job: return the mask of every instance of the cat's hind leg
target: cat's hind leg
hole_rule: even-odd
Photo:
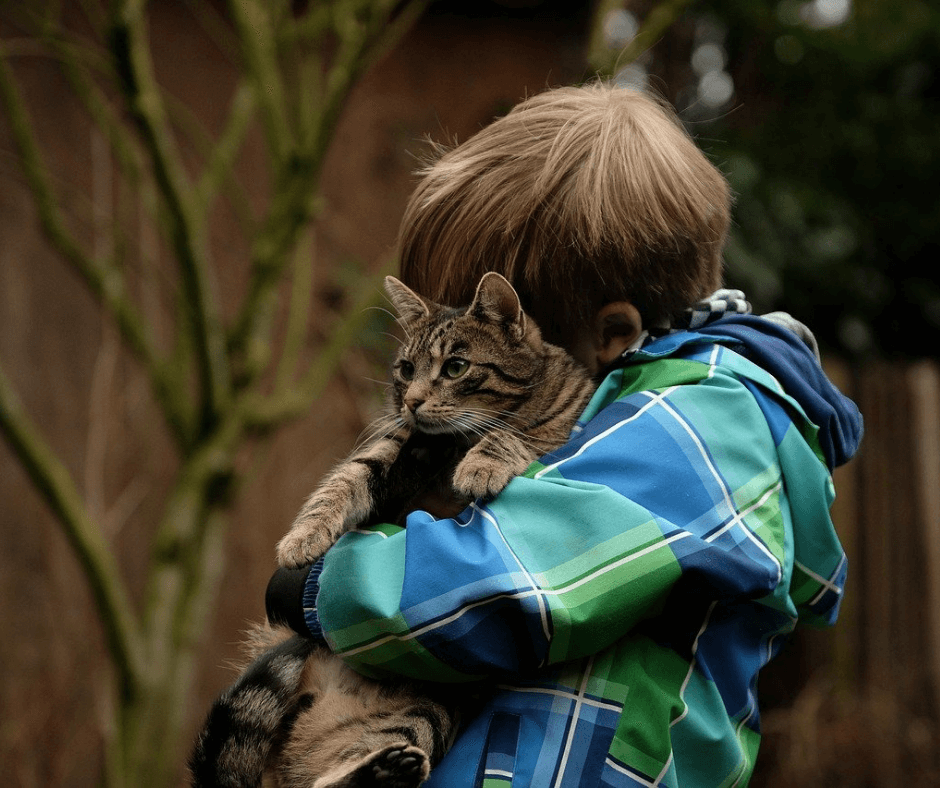
[[[432,765],[444,755],[457,722],[456,711],[429,697],[415,685],[372,681],[351,670],[339,659],[323,652],[314,652],[308,662],[309,678],[305,688],[314,700],[300,710],[277,756],[276,771],[280,788],[417,788],[427,777]]]
[[[357,763],[344,765],[314,782],[312,788],[416,788],[429,776],[430,768],[427,754],[418,748],[404,741],[387,746],[381,750],[370,754]]]

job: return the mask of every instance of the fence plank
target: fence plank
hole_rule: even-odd
[[[867,431],[858,459],[861,478],[859,505],[861,517],[861,566],[854,582],[854,593],[858,594],[864,613],[861,619],[863,639],[862,666],[864,686],[875,687],[892,669],[892,651],[889,634],[893,631],[891,616],[891,579],[888,574],[886,558],[891,552],[890,522],[892,518],[892,496],[885,493],[895,486],[885,459],[890,455],[891,409],[897,392],[888,385],[886,370],[880,368],[865,370],[861,378],[859,402],[865,416]]]
[[[940,366],[931,362],[921,362],[908,371],[907,380],[911,395],[911,428],[913,455],[915,462],[915,494],[921,538],[919,546],[923,551],[924,584],[922,593],[925,599],[926,648],[923,658],[930,671],[930,677],[933,688],[935,709],[940,709]]]
[[[862,640],[861,584],[856,583],[855,573],[861,568],[861,539],[858,501],[860,484],[859,479],[860,473],[859,462],[855,461],[836,469],[833,475],[836,492],[836,498],[832,508],[832,517],[849,561],[849,581],[841,605],[838,625],[827,636],[831,635],[831,680],[838,694],[843,697],[857,692],[862,680],[859,657]],[[848,364],[839,360],[827,359],[824,366],[827,374],[835,385],[847,396],[857,399],[856,380]],[[813,663],[820,655],[813,655]]]

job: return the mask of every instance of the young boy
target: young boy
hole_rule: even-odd
[[[831,468],[851,458],[862,435],[859,413],[826,379],[807,343],[776,321],[749,316],[743,297],[723,296],[691,310],[719,285],[730,199],[728,186],[663,105],[638,92],[597,85],[554,90],[534,96],[426,169],[405,214],[401,238],[402,280],[431,299],[455,305],[468,303],[483,272],[495,269],[511,281],[547,339],[565,347],[598,374],[599,386],[567,445],[533,467],[489,503],[478,502],[452,520],[414,511],[404,529],[345,536],[310,573],[303,572],[306,627],[355,668],[373,676],[407,676],[438,682],[484,681],[485,700],[428,779],[427,786],[744,786],[751,775],[759,742],[756,677],[798,622],[834,622],[845,576],[845,557],[830,520]],[[299,602],[276,617],[299,621]]]

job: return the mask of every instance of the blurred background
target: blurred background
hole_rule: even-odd
[[[26,4],[0,1],[0,436],[0,756],[4,783],[16,786],[177,785],[193,734],[213,697],[231,681],[242,630],[263,615],[263,592],[273,567],[273,546],[320,475],[347,450],[380,404],[388,318],[374,308],[380,273],[393,270],[396,227],[428,143],[463,140],[528,94],[601,75],[663,94],[736,192],[734,225],[727,251],[727,281],[746,291],[757,312],[785,309],[815,329],[830,376],[860,405],[868,428],[861,454],[837,473],[835,518],[851,562],[842,618],[832,631],[801,633],[762,677],[764,740],[752,786],[940,786],[940,168],[940,7],[926,0],[648,1],[478,0],[233,3],[174,0],[101,4],[94,0]]]

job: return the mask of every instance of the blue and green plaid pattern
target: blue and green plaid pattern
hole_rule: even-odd
[[[755,689],[758,670],[775,654],[800,617],[821,624],[834,620],[841,597],[846,561],[828,514],[834,491],[809,421],[771,375],[728,348],[690,332],[662,337],[638,352],[603,382],[567,444],[532,467],[488,504],[476,503],[454,520],[436,520],[421,511],[410,515],[407,528],[348,534],[326,555],[314,618],[335,652],[368,676],[401,675],[439,682],[473,681],[487,700],[426,783],[431,787],[699,786],[746,785],[760,738]]]

